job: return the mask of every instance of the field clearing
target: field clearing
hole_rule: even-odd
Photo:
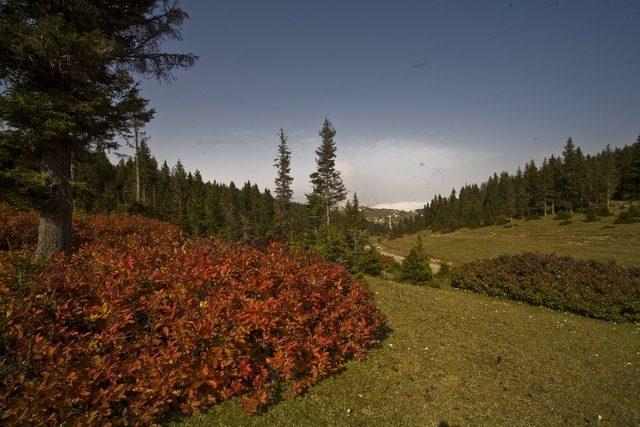
[[[474,229],[461,229],[445,234],[436,233],[426,230],[393,240],[382,239],[379,243],[387,251],[405,256],[421,235],[425,249],[429,256],[456,263],[472,261],[477,259],[494,257],[499,255],[526,252],[556,253],[560,255],[568,255],[580,258],[590,258],[602,261],[616,261],[625,266],[640,266],[640,223],[630,224],[613,224],[615,217],[607,217],[595,222],[587,223],[583,222],[584,215],[574,215],[572,224],[560,226],[558,221],[550,217],[530,221],[516,220],[513,227],[493,226]]]
[[[436,425],[443,420],[454,425],[532,425],[583,424],[636,425],[640,424],[640,325],[604,322],[452,289],[426,288],[369,278],[368,285],[377,303],[387,316],[391,330],[379,348],[372,350],[366,362],[350,362],[343,372],[321,382],[304,395],[283,400],[271,406],[265,413],[252,416],[243,415],[237,400],[223,402],[206,413],[184,418],[178,422],[185,425],[253,425],[258,426],[327,425]]]

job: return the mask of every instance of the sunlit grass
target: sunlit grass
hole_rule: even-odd
[[[632,224],[614,224],[615,216],[607,217],[595,222],[583,222],[584,215],[574,215],[570,225],[559,225],[560,221],[554,220],[550,217],[530,221],[518,220],[514,222],[512,227],[494,226],[471,229],[461,229],[448,234],[433,233],[427,230],[400,238],[391,240],[382,240],[380,245],[390,252],[405,255],[415,243],[418,236],[422,237],[425,249],[430,256],[447,260],[456,263],[466,262],[481,258],[493,257],[503,254],[511,254],[529,251],[546,253],[553,252],[562,255],[568,255],[580,258],[591,258],[603,261],[614,260],[626,266],[640,266],[640,223]]]

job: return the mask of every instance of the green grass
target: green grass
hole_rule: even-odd
[[[433,233],[429,231],[424,231],[393,240],[380,240],[381,246],[389,252],[405,255],[415,243],[418,235],[422,236],[425,250],[430,256],[457,263],[467,262],[482,258],[494,257],[503,254],[512,254],[530,251],[573,256],[579,258],[590,258],[603,261],[614,260],[625,266],[640,266],[640,223],[632,224],[613,224],[615,217],[607,217],[595,222],[583,222],[584,215],[573,215],[571,224],[560,226],[560,222],[549,217],[537,220],[527,221],[522,220],[514,221],[514,227],[494,226],[472,229],[462,229],[446,234]]]
[[[618,325],[552,311],[504,300],[499,300],[452,289],[439,289],[394,283],[380,279],[368,279],[368,285],[379,307],[386,313],[391,332],[379,348],[372,350],[366,362],[350,362],[343,372],[316,385],[305,395],[285,399],[273,405],[263,414],[249,416],[243,415],[237,400],[227,401],[212,408],[209,412],[184,418],[179,422],[186,425],[254,425],[277,426],[310,425],[435,425],[444,420],[453,425],[518,425],[597,424],[599,415],[602,423],[613,425],[640,425],[640,324]]]

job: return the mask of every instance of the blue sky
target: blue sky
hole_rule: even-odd
[[[451,1],[235,1],[219,2],[183,0],[182,5],[191,16],[183,28],[183,42],[166,44],[168,50],[191,51],[201,57],[193,69],[178,73],[176,82],[169,85],[150,80],[142,82],[143,92],[158,112],[147,130],[155,156],[172,164],[180,158],[188,169],[199,169],[205,178],[225,182],[250,180],[271,189],[277,130],[283,126],[291,141],[295,198],[303,201],[323,118],[327,115],[337,128],[338,164],[347,187],[369,206],[387,203],[420,204],[438,192],[449,193],[453,186],[484,180],[489,174],[558,152],[569,135],[587,152],[632,143],[640,131],[640,1]]]

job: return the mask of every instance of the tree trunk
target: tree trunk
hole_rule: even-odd
[[[330,205],[328,202],[326,205],[326,215],[327,225],[330,225]]]
[[[139,152],[139,139],[138,126],[138,122],[134,120],[133,127],[134,133],[135,155],[135,168],[136,190],[136,202],[139,203],[141,202],[141,180],[140,175]]]
[[[42,150],[41,165],[44,186],[50,191],[49,199],[40,207],[40,221],[38,233],[38,240],[35,257],[36,261],[45,261],[55,254],[62,251],[69,253],[71,241],[72,199],[70,185],[71,149],[68,143],[59,143],[51,142]]]

